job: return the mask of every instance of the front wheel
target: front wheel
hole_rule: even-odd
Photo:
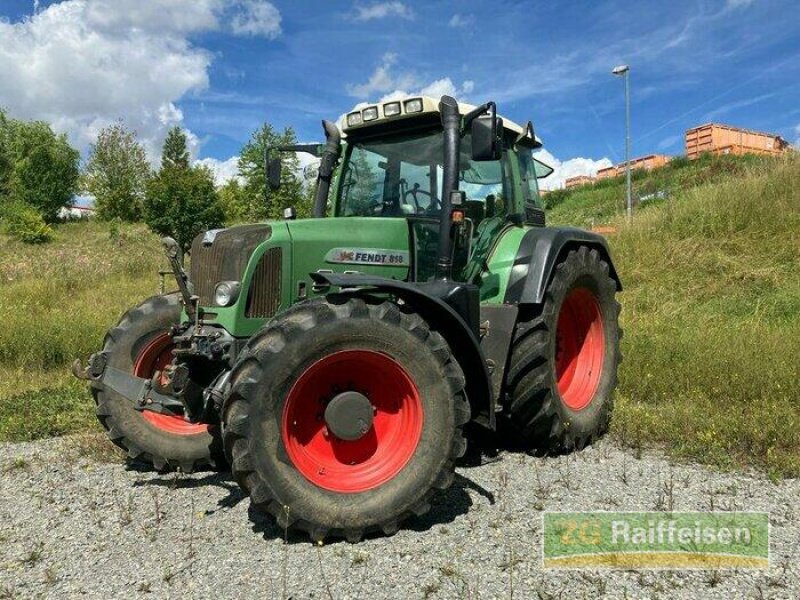
[[[233,371],[231,392],[223,412],[223,435],[225,450],[238,483],[250,494],[253,506],[276,517],[281,527],[305,530],[316,541],[332,535],[356,541],[369,531],[395,532],[406,517],[427,512],[432,492],[446,488],[452,481],[454,462],[466,450],[462,429],[470,414],[464,391],[464,377],[445,340],[416,315],[404,313],[393,303],[369,304],[359,299],[332,299],[300,303],[270,322],[251,340]]]
[[[620,360],[619,341],[622,333],[617,321],[621,305],[615,300],[616,284],[609,274],[609,265],[595,249],[582,246],[568,254],[556,267],[554,275],[548,286],[543,304],[524,308],[514,336],[506,382],[506,410],[508,419],[527,445],[550,451],[567,451],[581,448],[607,431],[613,406],[613,395],[617,382],[617,370]]]
[[[131,459],[153,465],[157,470],[180,469],[187,473],[202,467],[224,465],[217,425],[191,422],[180,415],[165,415],[146,410],[138,412],[131,401],[110,389],[93,388],[97,416],[113,442],[127,452]],[[180,321],[181,305],[176,294],[152,297],[126,313],[115,327],[106,334],[103,348],[110,366],[130,373],[138,377],[148,379],[171,363],[173,344],[168,329]]]

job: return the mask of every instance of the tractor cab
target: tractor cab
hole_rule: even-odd
[[[445,134],[439,102],[429,97],[416,97],[402,101],[396,100],[354,109],[341,119],[341,129],[329,122],[324,123],[328,145],[287,146],[280,149],[310,152],[322,159],[318,182],[315,216],[348,217],[400,218],[408,220],[415,261],[409,280],[425,281],[434,276],[442,225],[453,239],[450,248],[453,279],[467,281],[478,275],[478,268],[502,228],[511,225],[544,225],[544,214],[539,197],[538,180],[550,174],[552,169],[532,156],[532,150],[541,146],[530,123],[524,127],[495,115],[493,103],[478,107],[462,103],[456,103],[459,119],[455,187],[463,193],[443,218],[446,161]],[[274,185],[279,185],[279,161],[273,160],[269,167]],[[448,221],[459,227],[449,228]]]

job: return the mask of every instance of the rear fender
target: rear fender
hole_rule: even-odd
[[[609,276],[616,282],[617,290],[622,291],[621,282],[611,258],[609,249],[605,238],[596,233],[575,228],[539,227],[529,229],[522,239],[511,271],[504,299],[505,304],[538,304],[543,302],[546,289],[557,264],[571,250],[584,245],[598,250],[609,266]]]

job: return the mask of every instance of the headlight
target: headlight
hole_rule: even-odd
[[[238,297],[240,289],[240,283],[235,281],[224,281],[217,284],[215,288],[214,301],[215,305],[220,306],[229,306],[235,302]]]
[[[347,125],[351,127],[362,124],[362,117],[360,112],[354,112],[347,115]]]
[[[405,109],[406,113],[411,113],[422,112],[423,108],[423,103],[421,98],[416,98],[404,102]]]
[[[366,108],[362,111],[363,121],[369,121],[374,120],[378,118],[378,108],[375,106]]]
[[[398,115],[401,111],[400,106],[400,102],[393,102],[391,103],[384,104],[383,108],[384,116],[389,117]]]

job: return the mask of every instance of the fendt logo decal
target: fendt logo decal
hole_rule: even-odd
[[[409,266],[409,252],[389,249],[369,248],[334,248],[327,253],[325,259],[329,263],[370,265],[389,266]]]

